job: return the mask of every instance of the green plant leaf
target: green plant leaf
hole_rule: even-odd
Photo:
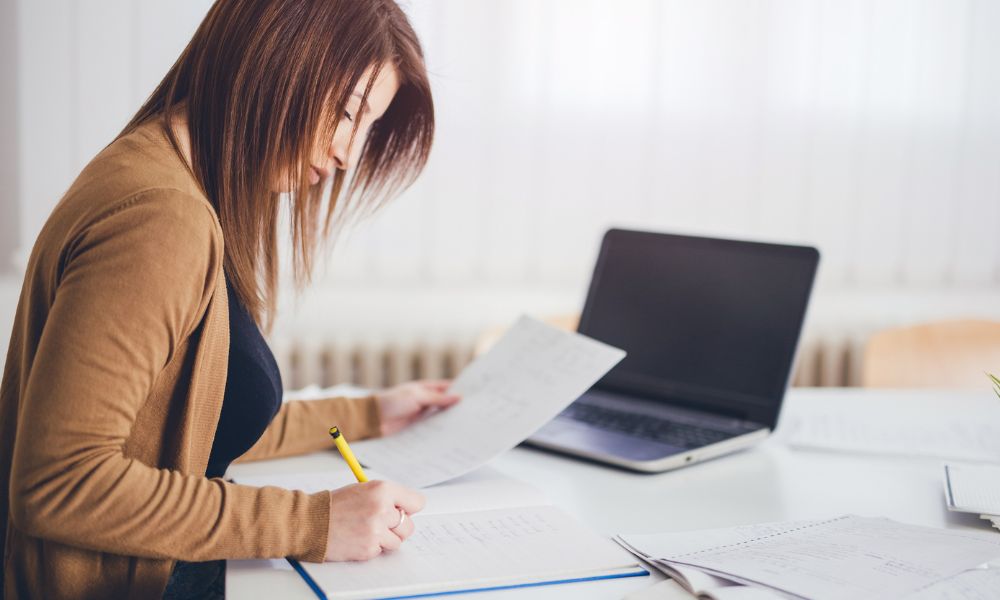
[[[1000,380],[994,374],[986,373],[991,380],[994,386],[994,390],[998,397],[1000,397]]]

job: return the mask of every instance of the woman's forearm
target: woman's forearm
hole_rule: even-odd
[[[283,404],[280,410],[257,443],[236,462],[245,462],[305,454],[329,448],[331,443],[328,431],[330,426],[336,425],[353,439],[362,439],[378,436],[380,431],[380,415],[374,395],[360,398],[337,397],[317,400],[290,401]]]

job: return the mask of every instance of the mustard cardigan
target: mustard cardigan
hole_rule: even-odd
[[[148,124],[108,146],[82,172],[48,218],[33,248],[20,295],[0,391],[0,530],[5,546],[0,585],[5,598],[160,598],[176,559],[194,561],[292,556],[310,562],[324,559],[329,515],[328,495],[243,486],[204,477],[225,390],[229,337],[227,297],[223,274],[223,236],[215,211],[156,124]],[[286,403],[259,441],[241,460],[286,456],[329,447],[327,425],[338,422],[356,439],[378,434],[379,416],[374,397]]]

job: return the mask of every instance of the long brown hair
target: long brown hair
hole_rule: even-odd
[[[225,239],[225,270],[235,293],[259,325],[269,331],[277,308],[279,196],[272,190],[276,181],[289,181],[294,280],[299,289],[310,281],[317,242],[330,236],[332,224],[340,225],[360,208],[367,212],[410,184],[426,164],[434,131],[433,104],[420,44],[404,13],[393,0],[217,0],[172,68],[118,137],[152,120],[159,120],[175,150],[182,155],[171,125],[171,115],[186,116],[191,143],[192,173],[217,211]],[[370,66],[375,74],[365,83],[364,102],[380,70],[388,64],[396,69],[400,86],[383,116],[371,126],[345,197],[340,199],[346,172],[337,169],[325,203],[322,186],[308,184],[309,157],[317,141],[331,141],[350,96]]]

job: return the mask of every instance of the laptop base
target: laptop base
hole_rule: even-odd
[[[770,433],[770,429],[764,428],[741,435],[707,446],[691,449],[682,449],[652,442],[640,441],[631,436],[614,432],[601,431],[568,419],[557,417],[525,441],[526,445],[645,473],[657,473],[672,470],[721,456],[747,448],[765,439]]]
[[[763,425],[673,405],[663,401],[646,400],[619,393],[592,388],[572,405],[529,438],[526,443],[538,447],[642,472],[660,472],[700,462],[748,447],[768,436],[771,430]],[[720,434],[723,439],[709,443],[668,443],[670,436],[653,436],[639,437],[630,429],[615,426],[615,414],[637,419],[640,423],[679,428],[690,427],[709,429]],[[587,422],[579,417],[597,410],[601,418]]]

